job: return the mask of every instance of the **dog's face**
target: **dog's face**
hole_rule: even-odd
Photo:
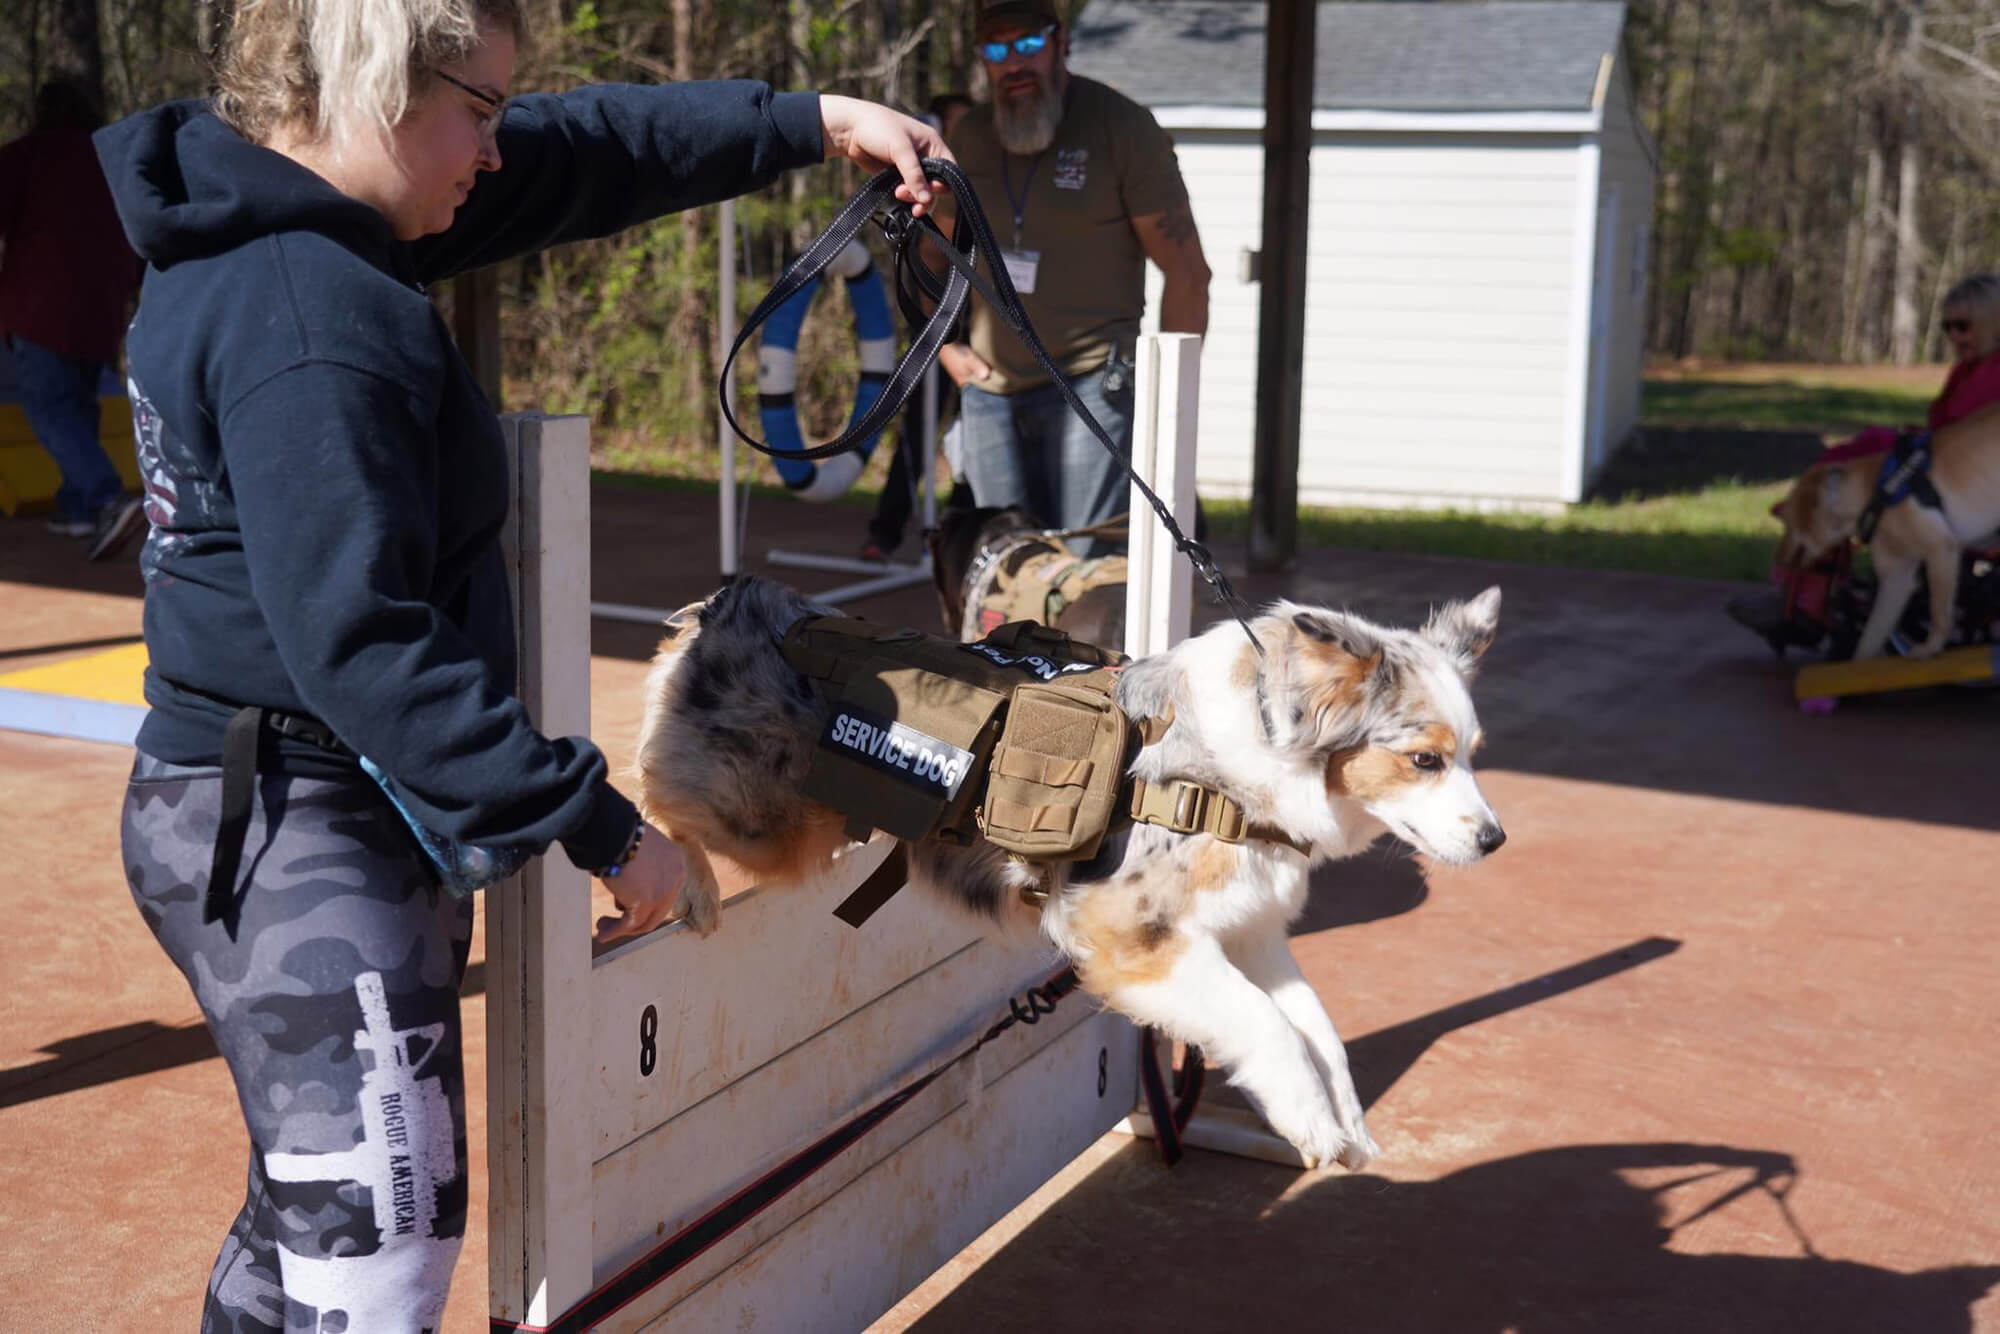
[[[1854,532],[1860,518],[1860,508],[1851,502],[1851,480],[1846,466],[1841,464],[1814,464],[1801,475],[1774,511],[1785,528],[1779,543],[1777,561],[1780,566],[1798,568],[1812,564],[1828,554]]]
[[[1467,685],[1497,626],[1500,590],[1494,586],[1469,602],[1447,604],[1418,632],[1384,629],[1343,613],[1280,604],[1274,611],[1260,702],[1266,732],[1283,751],[1309,754],[1321,768],[1328,801],[1356,803],[1400,838],[1441,861],[1460,865],[1478,860],[1498,848],[1506,836],[1474,777],[1472,759],[1484,740]]]

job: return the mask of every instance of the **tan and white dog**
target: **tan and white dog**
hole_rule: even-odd
[[[1932,436],[1929,475],[1943,508],[1927,506],[1912,494],[1883,510],[1868,547],[1877,579],[1877,592],[1854,653],[1857,659],[1881,656],[1915,589],[1918,569],[1925,571],[1930,601],[1929,633],[1909,656],[1932,657],[1944,648],[1952,628],[1962,551],[2000,530],[2000,404],[1937,430]],[[1798,479],[1777,509],[1785,530],[1778,553],[1781,565],[1810,565],[1858,533],[1858,525],[1873,496],[1882,461],[1879,455],[1811,465]]]
[[[1236,844],[1141,823],[1113,831],[1093,860],[1031,868],[981,840],[965,848],[932,840],[908,845],[912,883],[1000,928],[1041,932],[1073,960],[1084,987],[1111,1008],[1197,1046],[1255,1100],[1270,1123],[1314,1165],[1362,1166],[1376,1155],[1336,1029],[1292,958],[1285,928],[1303,910],[1311,867],[1356,853],[1388,831],[1443,862],[1472,863],[1499,847],[1506,837],[1473,776],[1472,758],[1483,738],[1467,685],[1495,630],[1501,593],[1497,588],[1439,610],[1420,631],[1383,628],[1350,614],[1279,601],[1251,622],[1268,655],[1261,658],[1233,622],[1123,669],[1117,700],[1131,718],[1172,720],[1161,737],[1137,751],[1129,772],[1148,781],[1191,780],[1233,796],[1251,822],[1283,831],[1290,842],[1255,837]],[[645,815],[683,845],[690,870],[689,923],[705,933],[720,921],[714,854],[762,878],[803,880],[821,871],[844,841],[844,818],[799,794],[824,722],[812,690],[780,654],[782,635],[798,618],[834,613],[771,581],[744,579],[676,615],[651,669],[636,767]],[[1031,905],[1022,892],[1046,889],[1046,903]]]

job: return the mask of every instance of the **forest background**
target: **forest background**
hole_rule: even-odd
[[[2000,0],[1631,0],[1626,43],[1639,109],[1660,150],[1648,339],[1654,358],[1911,365],[1940,358],[1936,313],[1944,289],[1968,268],[1994,265],[2000,236]],[[504,378],[509,406],[586,412],[628,460],[713,449],[717,217],[708,211],[665,219],[605,241],[574,245],[507,266],[500,279]],[[593,80],[654,82],[732,75],[864,96],[916,111],[947,90],[985,96],[969,33],[972,0],[778,0],[527,0],[534,39],[519,64],[517,90],[558,89]],[[26,130],[35,87],[60,72],[99,90],[108,117],[205,89],[204,59],[228,24],[230,0],[0,0],[0,139]],[[738,207],[744,310],[860,181],[849,166],[838,164],[796,174]],[[802,409],[809,434],[830,435],[846,412],[854,365],[843,300],[820,300],[802,343]]]

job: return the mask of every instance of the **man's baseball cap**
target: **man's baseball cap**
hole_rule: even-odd
[[[1008,26],[1035,28],[1063,22],[1050,0],[995,0],[994,3],[980,5],[975,24],[976,33],[982,34]]]

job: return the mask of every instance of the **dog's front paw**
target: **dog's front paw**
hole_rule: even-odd
[[[1380,1156],[1381,1150],[1364,1127],[1357,1127],[1355,1133],[1347,1138],[1345,1145],[1337,1154],[1337,1162],[1350,1171],[1360,1171]]]
[[[1267,1113],[1266,1118],[1274,1131],[1291,1144],[1303,1158],[1305,1167],[1310,1170],[1328,1167],[1341,1160],[1350,1142],[1331,1115],[1311,1115],[1295,1118]]]
[[[690,883],[685,892],[681,919],[700,936],[707,937],[719,928],[721,918],[719,889],[713,884]]]

